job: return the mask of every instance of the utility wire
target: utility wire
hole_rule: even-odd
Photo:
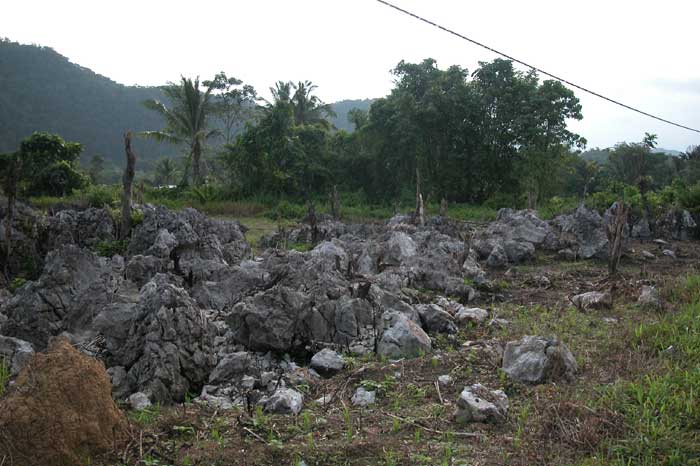
[[[506,54],[475,40],[469,38],[459,33],[397,6],[385,0],[375,0],[378,2],[430,25],[490,51],[538,72],[568,85],[622,107],[646,116],[671,125],[694,132],[700,133],[700,130],[683,125],[663,118],[630,106],[564,79]]]

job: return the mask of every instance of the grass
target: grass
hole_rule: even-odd
[[[0,397],[4,394],[7,384],[10,378],[10,369],[9,365],[4,358],[0,358]]]
[[[700,391],[700,314],[700,276],[692,275],[684,279],[681,284],[672,294],[681,308],[679,312],[665,315],[657,322],[643,323],[636,327],[631,344],[635,350],[646,352],[659,358],[658,368],[631,381],[620,381],[604,391],[597,402],[623,416],[625,427],[624,435],[605,443],[599,462],[587,460],[584,465],[607,464],[617,466],[638,465],[645,466],[658,465],[667,466],[700,465],[700,404],[698,398]]]

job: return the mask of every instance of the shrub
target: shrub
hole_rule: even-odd
[[[123,240],[102,241],[95,246],[95,251],[97,255],[104,257],[112,257],[115,255],[124,255],[127,249],[129,244],[129,239]]]
[[[8,287],[9,291],[13,293],[18,289],[24,285],[26,283],[26,279],[22,277],[15,277],[10,283]]]

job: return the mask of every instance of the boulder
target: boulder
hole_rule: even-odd
[[[378,345],[377,352],[381,356],[393,359],[416,357],[424,353],[430,352],[432,348],[430,337],[418,325],[403,314],[395,312],[388,312],[383,315],[385,329]]]
[[[572,379],[578,368],[575,358],[564,344],[555,338],[550,339],[538,336],[525,336],[521,340],[508,342],[504,350],[502,367],[505,373],[514,380],[535,384],[562,379]]]
[[[509,258],[505,249],[502,243],[497,243],[493,248],[487,258],[486,263],[489,267],[496,268],[505,267],[508,263]]]
[[[135,411],[141,411],[151,406],[151,402],[149,398],[145,393],[141,392],[136,392],[128,397],[127,401],[131,409]]]
[[[457,313],[455,317],[457,321],[460,325],[464,325],[467,323],[472,323],[478,325],[484,323],[489,316],[488,311],[480,308],[466,308],[462,307]]]
[[[147,394],[152,401],[166,404],[184,401],[186,393],[198,392],[207,380],[215,362],[213,346],[216,329],[197,307],[184,289],[170,282],[168,276],[159,274],[142,287],[137,303],[131,311],[134,315],[127,335],[112,333],[105,334],[106,346],[111,349],[104,356],[111,364],[126,367],[128,380],[134,388]]]
[[[604,227],[603,219],[598,213],[581,205],[577,209],[573,214],[567,215],[561,215],[552,220],[552,225],[559,230],[559,241],[563,244],[570,244],[575,247],[576,256],[585,259],[594,257],[599,258],[606,258],[608,253],[608,242]]]
[[[396,266],[413,257],[417,254],[417,247],[412,238],[402,231],[393,231],[386,244],[382,262],[385,266]]]
[[[266,412],[278,414],[299,414],[303,406],[303,395],[294,389],[286,388],[281,388],[277,390],[270,396],[261,400],[261,404]]]
[[[428,304],[415,306],[419,314],[422,326],[427,332],[446,333],[452,334],[458,332],[452,315],[441,307],[435,304]]]
[[[521,241],[507,240],[503,245],[509,262],[517,264],[528,261],[534,260],[535,256],[535,247],[531,242]]]
[[[15,338],[0,335],[0,363],[4,363],[8,365],[10,376],[14,377],[27,365],[34,353],[34,350],[32,346],[29,342]]]
[[[637,302],[641,306],[646,308],[655,309],[660,309],[662,304],[660,296],[658,291],[655,286],[643,285],[639,296]]]
[[[612,308],[612,295],[608,292],[591,291],[573,296],[571,299],[572,303],[581,311],[597,310],[608,309]]]
[[[311,359],[310,366],[319,373],[323,375],[332,375],[342,370],[345,366],[345,362],[341,355],[331,349],[326,348],[316,353]]]
[[[361,386],[356,389],[351,399],[351,403],[355,406],[365,407],[374,404],[376,401],[376,392],[367,390]]]
[[[466,387],[461,393],[457,401],[457,409],[455,416],[458,423],[481,422],[501,422],[505,420],[508,409],[508,399],[504,392],[500,390],[492,391],[480,384],[475,384],[470,387]]]
[[[249,353],[244,351],[240,351],[223,357],[209,375],[208,383],[213,385],[219,383],[229,382],[240,379],[248,371],[251,357]]]

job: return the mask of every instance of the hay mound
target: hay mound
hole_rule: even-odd
[[[86,464],[96,456],[113,449],[122,439],[127,428],[127,420],[111,398],[111,384],[103,364],[74,349],[66,339],[54,339],[45,353],[38,353],[20,373],[14,386],[4,398],[0,399],[0,458],[6,455],[10,465],[73,465]]]

